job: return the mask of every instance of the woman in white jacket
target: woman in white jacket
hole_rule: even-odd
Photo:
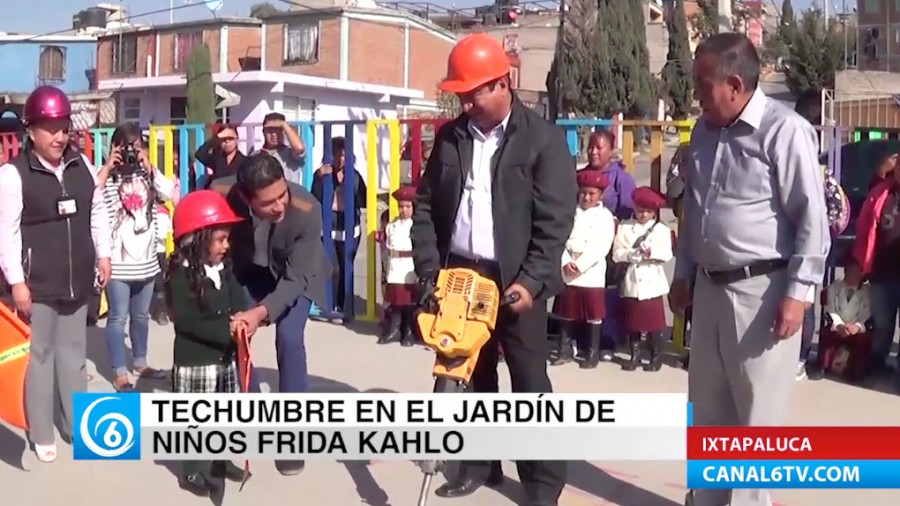
[[[661,367],[661,348],[663,344],[663,332],[666,327],[665,308],[663,299],[670,287],[663,265],[673,258],[674,233],[659,220],[659,211],[666,203],[666,197],[649,187],[641,187],[634,190],[632,197],[635,205],[635,218],[619,225],[613,247],[612,261],[625,265],[620,279],[619,293],[622,299],[622,323],[628,338],[631,357],[622,367],[629,371],[635,370],[641,363],[642,341],[649,347],[649,362],[644,369],[648,371],[658,371]]]
[[[562,275],[566,286],[563,292],[555,298],[553,313],[561,321],[560,330],[559,350],[550,365],[560,365],[574,360],[575,334],[579,327],[584,330],[586,339],[580,340],[587,348],[581,368],[595,368],[601,358],[601,324],[605,316],[605,289],[607,262],[606,258],[610,251],[615,234],[615,220],[611,212],[603,205],[602,198],[603,192],[609,184],[607,178],[600,171],[582,170],[577,175],[578,189],[578,203],[573,228],[562,256]],[[603,350],[610,359],[614,350]]]

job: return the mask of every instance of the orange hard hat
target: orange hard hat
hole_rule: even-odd
[[[500,41],[484,33],[476,33],[468,35],[457,42],[449,55],[447,76],[439,86],[442,91],[450,93],[467,93],[510,73],[511,67],[509,59]]]

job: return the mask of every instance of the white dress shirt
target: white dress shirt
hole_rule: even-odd
[[[500,124],[487,134],[482,133],[470,120],[468,128],[473,137],[473,150],[472,169],[468,172],[456,217],[450,247],[451,252],[467,258],[475,259],[496,260],[493,223],[491,165],[492,159],[502,143],[510,116],[509,113]]]

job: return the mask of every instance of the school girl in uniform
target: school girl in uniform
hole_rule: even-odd
[[[563,292],[555,298],[553,312],[556,318],[560,320],[559,350],[550,365],[561,365],[574,360],[576,335],[580,329],[586,337],[579,348],[586,348],[581,365],[582,368],[595,368],[601,359],[611,360],[614,350],[601,350],[601,324],[605,316],[606,257],[610,252],[615,235],[616,223],[612,213],[603,205],[602,196],[609,183],[607,177],[599,171],[583,170],[577,174],[578,192],[578,204],[573,227],[562,256],[562,275],[566,286]]]
[[[388,256],[385,293],[387,324],[384,333],[378,342],[383,344],[401,340],[401,346],[412,346],[414,342],[414,312],[417,306],[415,295],[415,289],[417,278],[414,267],[410,234],[412,223],[413,200],[416,193],[416,186],[406,185],[393,192],[392,196],[398,203],[399,215],[385,227],[385,250]]]
[[[242,289],[231,271],[228,254],[230,225],[241,220],[233,211],[223,196],[213,190],[200,190],[187,195],[176,207],[173,219],[173,236],[175,248],[166,270],[165,293],[170,316],[175,330],[173,378],[173,392],[206,394],[239,392],[236,361],[237,347],[233,337],[243,322],[230,320],[232,315],[247,309],[247,303]],[[182,488],[199,496],[215,495],[223,490],[222,480],[242,481],[243,470],[231,462],[219,461],[210,462],[184,461],[179,483]]]
[[[619,286],[623,327],[628,337],[631,359],[622,366],[624,370],[633,371],[641,364],[643,347],[649,351],[649,363],[643,368],[648,371],[658,371],[661,367],[661,349],[663,345],[663,332],[666,328],[665,308],[663,299],[668,293],[670,285],[664,269],[664,264],[673,258],[674,232],[659,220],[659,211],[667,202],[663,195],[649,187],[638,187],[632,194],[635,209],[634,218],[619,225],[613,247],[613,261],[626,264]]]
[[[861,269],[852,256],[848,255],[843,261],[844,277],[831,283],[826,290],[826,300],[824,309],[826,326],[820,331],[819,349],[815,366],[815,375],[810,375],[810,379],[820,379],[822,371],[841,376],[850,381],[854,381],[864,378],[868,373],[867,368],[872,346],[872,326],[871,297],[869,287],[861,273]]]

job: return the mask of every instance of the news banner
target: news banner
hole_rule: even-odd
[[[73,450],[75,460],[285,460],[497,460],[686,461],[687,488],[900,488],[900,427],[693,427],[686,394],[410,394],[388,393],[340,394],[256,394],[82,393],[74,395],[75,423]]]

